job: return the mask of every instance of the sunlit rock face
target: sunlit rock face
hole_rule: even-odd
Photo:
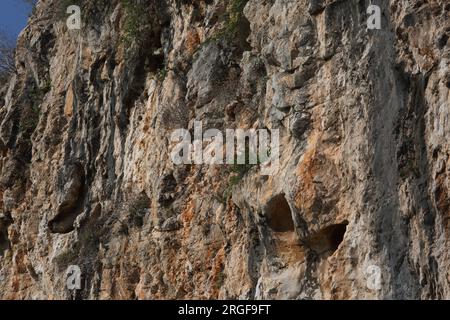
[[[125,1],[72,1],[81,8],[81,29],[68,29],[65,1],[40,1],[17,43],[16,72],[2,91],[0,114],[0,299],[48,298],[53,299],[372,299],[450,299],[450,40],[450,6],[447,1],[379,1],[381,29],[368,29],[368,7],[374,1],[260,0],[141,1],[133,7]],[[182,128],[192,131],[195,121],[202,121],[204,129],[277,129],[280,134],[279,164],[270,175],[263,175],[259,164],[247,166],[193,164],[175,165],[171,158],[171,131]],[[72,291],[66,285],[66,270],[70,265],[81,268],[81,289]]]

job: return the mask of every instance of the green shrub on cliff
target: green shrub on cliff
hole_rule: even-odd
[[[125,15],[124,29],[124,33],[122,39],[125,43],[130,44],[134,41],[138,41],[141,35],[150,24],[150,16],[147,12],[147,7],[142,1],[130,0],[121,0]]]

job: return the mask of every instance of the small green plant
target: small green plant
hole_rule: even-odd
[[[140,1],[130,0],[121,0],[122,5],[124,9],[125,14],[124,33],[122,36],[122,41],[128,45],[139,39],[141,35],[143,30],[146,29],[149,24],[149,16],[146,12],[146,5]]]
[[[221,28],[214,34],[208,37],[198,46],[196,51],[193,55],[193,61],[197,60],[200,55],[201,50],[211,44],[217,44],[223,41],[237,45],[242,48],[248,48],[245,50],[249,50],[246,40],[247,36],[246,31],[249,27],[243,12],[248,0],[231,0],[228,5],[225,13],[218,19],[221,23]]]
[[[218,33],[206,40],[203,45],[210,43],[212,41],[216,42],[224,39],[228,41],[234,41],[237,37],[240,31],[241,23],[245,18],[243,12],[244,8],[248,1],[249,0],[232,0],[228,5],[225,13],[222,18],[223,22],[223,26]]]
[[[224,200],[227,200],[231,195],[234,187],[238,185],[254,165],[248,164],[233,164],[230,170],[231,176],[229,177],[228,184],[224,192],[223,196]]]
[[[30,103],[30,107],[25,113],[19,125],[20,130],[26,139],[29,139],[37,126],[39,122],[41,112],[40,105],[44,97],[51,89],[51,84],[50,80],[45,80],[42,86],[38,87],[34,85],[30,91],[28,96]]]
[[[261,162],[258,155],[256,155],[257,161],[255,164],[249,163],[245,160],[243,164],[234,164],[230,166],[229,172],[231,175],[228,180],[228,184],[223,194],[223,200],[226,201],[231,195],[234,187],[239,184],[242,180],[252,168],[261,164]],[[244,154],[237,156],[239,157],[244,157],[248,156],[249,161],[251,157],[251,151],[247,143]]]
[[[162,81],[166,78],[168,72],[167,68],[163,67],[163,68],[158,69],[156,73],[156,76],[157,80]]]
[[[223,32],[225,32],[225,36],[231,38],[235,37],[236,35],[239,31],[239,26],[244,16],[243,13],[244,8],[248,0],[233,0],[229,6],[228,9],[228,19],[225,25]]]

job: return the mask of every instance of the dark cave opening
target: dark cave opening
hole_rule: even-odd
[[[266,215],[268,220],[268,224],[271,229],[276,232],[294,232],[294,222],[293,222],[291,210],[287,201],[284,194],[279,194],[271,199],[267,204],[265,210]]]
[[[0,257],[3,256],[4,252],[8,249],[9,249],[11,245],[10,241],[8,237],[8,227],[14,222],[9,211],[5,213],[6,214],[0,213]]]
[[[331,254],[335,252],[339,247],[343,240],[347,229],[348,222],[344,220],[344,222],[327,226],[314,233],[309,237],[305,241],[309,248],[313,249],[316,253],[321,254]]]
[[[337,250],[339,246],[342,242],[347,228],[347,223],[342,223],[344,224],[338,224],[330,226],[324,229],[324,231],[323,231],[328,238],[329,240],[329,244],[330,248],[333,252]]]

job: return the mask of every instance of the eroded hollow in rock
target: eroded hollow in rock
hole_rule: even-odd
[[[8,212],[4,214],[0,212],[0,256],[2,256],[4,252],[5,251],[10,248],[10,242],[8,236],[8,227],[13,223],[13,219],[11,218],[11,214]]]
[[[78,215],[82,213],[84,199],[83,199],[85,179],[84,169],[81,163],[74,161],[61,168],[58,174],[57,184],[56,189],[58,193],[58,201],[59,203],[56,215],[48,222],[48,226],[51,233],[59,233],[61,234],[68,233],[74,230],[74,223]]]
[[[294,222],[293,222],[291,210],[287,201],[284,194],[280,194],[271,199],[267,204],[265,208],[265,212],[268,220],[268,224],[271,229],[276,232],[294,232]]]
[[[334,253],[342,242],[344,238],[345,233],[347,229],[348,221],[343,222],[338,224],[334,224],[326,227],[314,233],[309,237],[305,241],[309,248],[313,249],[316,253],[321,254],[326,254],[326,255]]]

